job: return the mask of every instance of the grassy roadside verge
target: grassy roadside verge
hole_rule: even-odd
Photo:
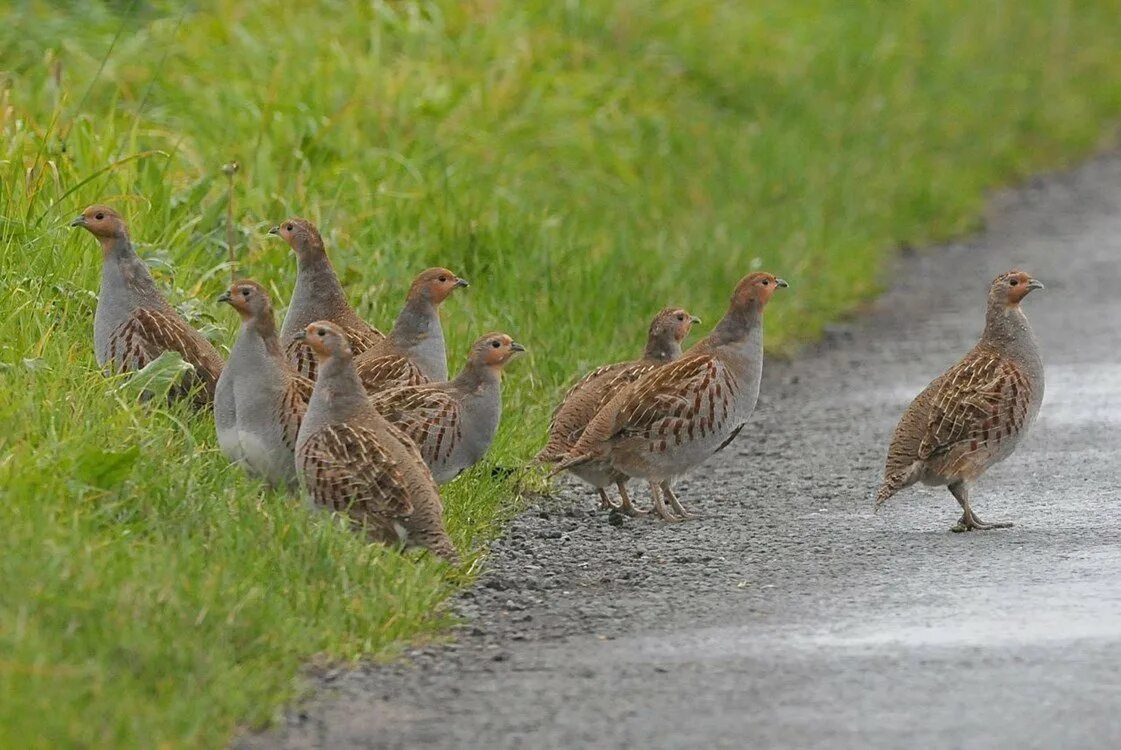
[[[881,263],[897,242],[923,243],[969,229],[986,188],[1090,152],[1121,109],[1121,51],[1115,2],[915,2],[907,4],[662,2],[570,3],[527,1],[337,4],[295,10],[290,3],[201,2],[191,14],[139,1],[56,10],[35,1],[5,9],[0,27],[0,313],[8,323],[0,344],[0,710],[0,746],[220,746],[239,723],[261,724],[296,690],[295,671],[310,658],[390,654],[402,641],[436,634],[447,621],[439,606],[458,581],[431,564],[364,547],[338,526],[263,491],[219,458],[210,424],[183,411],[138,409],[96,373],[88,341],[99,257],[91,241],[64,228],[76,210],[100,197],[124,209],[143,254],[155,260],[172,299],[230,343],[233,317],[211,304],[224,279],[222,162],[237,158],[243,165],[236,201],[243,269],[287,298],[294,269],[282,245],[265,241],[262,228],[295,211],[320,221],[351,293],[369,319],[388,322],[413,271],[440,262],[471,279],[472,288],[449,303],[445,319],[456,363],[476,333],[505,328],[531,348],[506,381],[508,416],[490,462],[517,464],[538,445],[551,402],[572,373],[637,350],[649,315],[664,304],[683,304],[711,323],[736,277],[757,265],[780,272],[794,287],[768,317],[768,342],[777,347],[806,336],[876,291]],[[450,527],[462,549],[482,544],[509,507],[510,491],[483,467],[447,488]]]

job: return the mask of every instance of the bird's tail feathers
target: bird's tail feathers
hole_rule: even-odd
[[[874,509],[878,512],[885,502],[901,490],[913,484],[918,480],[923,466],[922,462],[916,462],[906,469],[887,475],[874,496]]]
[[[590,453],[572,455],[572,454],[562,457],[547,477],[551,478],[569,469],[577,467],[594,459],[594,454]]]

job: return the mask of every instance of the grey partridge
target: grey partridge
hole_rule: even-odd
[[[296,284],[281,328],[280,339],[288,357],[299,374],[310,379],[315,379],[316,360],[307,346],[296,338],[312,321],[325,320],[333,322],[345,332],[352,350],[356,353],[364,351],[385,338],[383,334],[360,317],[351,306],[326,252],[322,238],[316,226],[306,219],[291,217],[268,232],[283,239],[296,255],[297,265]]]
[[[397,387],[372,395],[372,405],[415,443],[438,485],[450,481],[482,458],[491,445],[501,419],[501,373],[506,364],[525,348],[504,333],[489,333],[474,342],[465,366],[456,378],[448,382]]]
[[[447,381],[448,375],[445,344],[439,316],[439,306],[457,289],[467,287],[469,283],[446,268],[430,268],[419,274],[413,282],[406,297],[405,304],[387,337],[356,356],[355,365],[360,378],[367,390],[372,393],[388,387]]]
[[[275,487],[295,488],[297,482],[294,453],[297,436],[312,390],[312,382],[298,374],[289,361],[279,342],[270,295],[260,284],[250,280],[243,280],[233,284],[218,300],[234,307],[241,319],[240,331],[217,385],[214,411],[219,447],[228,458]]]
[[[776,289],[788,286],[786,282],[769,273],[757,272],[744,277],[736,286],[728,310],[712,332],[674,362],[656,368],[624,388],[598,412],[567,456],[558,465],[558,471],[572,468],[591,461],[603,461],[625,476],[648,480],[654,501],[654,511],[666,522],[691,518],[674,493],[670,482],[692,470],[729,444],[738,434],[753,412],[759,395],[763,360],[763,311]],[[665,506],[663,494],[669,499],[673,512]]]
[[[221,356],[213,346],[172,308],[158,289],[144,262],[137,256],[131,242],[126,224],[117,212],[105,205],[92,205],[71,222],[71,226],[84,228],[98,240],[102,251],[102,274],[94,322],[94,349],[97,363],[112,374],[140,370],[167,351],[177,352],[193,369],[193,374],[185,378],[170,392],[173,398],[191,397],[197,407],[211,404],[223,364]]]
[[[917,482],[948,488],[964,512],[953,530],[958,532],[1009,527],[1011,522],[985,523],[974,514],[969,501],[970,485],[994,464],[1010,456],[1038,414],[1044,394],[1044,370],[1038,346],[1021,304],[1030,291],[1044,288],[1040,282],[1017,270],[999,275],[990,285],[984,330],[978,343],[956,364],[929,384],[907,407],[893,433],[887,455],[883,482],[876,495],[877,508],[899,491]]]
[[[436,485],[415,444],[374,409],[354,369],[353,358],[344,330],[326,320],[310,324],[303,335],[317,357],[318,375],[296,444],[296,466],[301,481],[314,505],[344,514],[375,541],[406,546],[422,546],[453,563],[458,559],[444,525],[442,505]]]
[[[656,368],[679,358],[682,352],[682,342],[699,319],[681,308],[666,307],[656,315],[650,324],[645,351],[640,359],[602,366],[589,373],[570,388],[554,411],[549,424],[547,445],[536,455],[540,463],[557,463],[573,448],[596,413],[623,387]],[[612,469],[607,461],[589,461],[573,468],[571,472],[597,490],[603,508],[614,507],[605,489],[613,484],[617,487],[622,501],[621,510],[630,515],[644,514],[633,506],[626,488],[626,475]]]

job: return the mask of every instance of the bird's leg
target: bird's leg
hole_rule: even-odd
[[[599,508],[602,510],[611,510],[619,508],[612,502],[604,488],[596,488],[600,498],[600,503]]]
[[[963,514],[956,525],[950,529],[954,532],[963,532],[977,530],[986,530],[1013,527],[1013,522],[996,522],[988,523],[981,521],[973,512],[968,501],[968,489],[964,481],[958,481],[947,487],[958,501],[963,510]]]
[[[653,500],[653,512],[657,515],[664,521],[674,523],[684,520],[674,515],[666,508],[662,495],[661,489],[656,483],[651,481],[649,485]]]
[[[696,518],[697,514],[687,511],[682,505],[670,485],[670,483],[667,479],[661,486],[664,492],[669,499],[672,509],[682,520]]]
[[[630,498],[624,482],[618,482],[617,486],[621,499],[621,505],[619,509],[624,514],[634,517],[648,515],[650,511],[640,510],[634,506]]]

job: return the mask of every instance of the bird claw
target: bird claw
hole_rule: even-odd
[[[664,522],[669,523],[679,523],[684,521],[687,519],[674,514],[667,509],[666,510],[657,512],[658,517]]]
[[[1006,528],[1010,528],[1015,525],[1011,522],[984,522],[975,516],[971,517],[963,516],[950,530],[955,533],[962,533],[977,530],[989,530]]]

